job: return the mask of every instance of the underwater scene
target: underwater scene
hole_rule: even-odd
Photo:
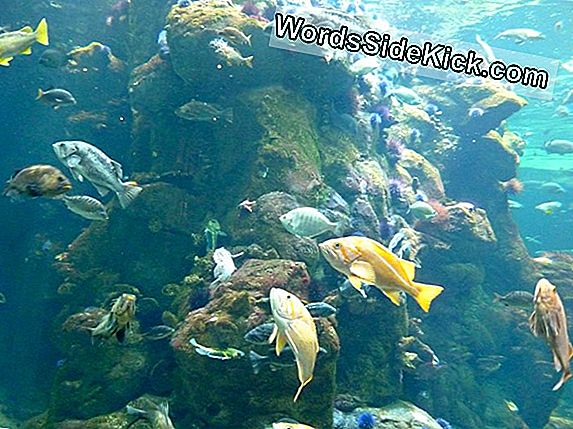
[[[573,0],[0,0],[0,61],[2,144],[0,175],[5,183],[0,203],[0,429],[573,429],[573,391],[569,316],[573,310]]]

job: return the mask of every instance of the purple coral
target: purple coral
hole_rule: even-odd
[[[393,201],[399,201],[403,200],[405,192],[405,185],[403,181],[399,179],[395,178],[390,178],[388,184],[388,189],[390,196]]]
[[[261,14],[261,10],[256,6],[254,2],[250,1],[248,1],[243,4],[242,8],[242,12],[247,15],[253,17],[259,17]]]
[[[405,148],[405,146],[401,140],[396,138],[391,137],[386,140],[386,149],[390,163],[394,164],[399,161]]]

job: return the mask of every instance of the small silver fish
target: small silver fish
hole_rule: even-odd
[[[111,159],[102,151],[96,147],[84,141],[60,141],[52,145],[54,151],[59,160],[67,166],[76,180],[83,181],[84,177],[92,183],[101,196],[105,196],[111,189],[117,196],[120,204],[122,208],[126,208],[139,194],[142,190],[142,188],[131,183],[122,181],[123,175],[123,170],[121,164]]]
[[[159,325],[153,327],[142,335],[148,340],[153,341],[157,341],[171,337],[175,331],[175,329],[169,326],[165,325]]]
[[[328,231],[332,231],[338,236],[342,227],[340,223],[331,222],[327,217],[316,209],[311,207],[301,207],[290,211],[279,218],[282,224],[288,232],[303,237],[314,238]]]
[[[425,220],[429,220],[435,217],[437,214],[436,210],[428,203],[423,201],[417,201],[412,204],[409,207],[411,213],[416,219]]]
[[[192,100],[174,111],[178,117],[189,121],[206,122],[212,122],[210,123],[218,122],[222,120],[227,122],[232,123],[233,119],[233,112],[232,108],[223,109],[219,105],[196,100]]]
[[[337,310],[336,308],[329,304],[324,302],[315,302],[304,305],[310,313],[313,318],[325,318],[336,314]]]
[[[127,413],[131,415],[137,416],[139,418],[147,420],[152,423],[152,427],[156,429],[175,429],[173,424],[169,416],[169,408],[168,401],[160,404],[153,404],[150,410],[144,410],[132,407],[131,405],[126,406]]]
[[[59,109],[61,107],[73,105],[77,104],[77,102],[73,95],[68,91],[64,89],[60,88],[55,88],[46,90],[38,89],[38,95],[35,99],[50,106],[55,110]]]
[[[62,199],[69,210],[89,220],[102,221],[108,220],[108,216],[106,208],[99,200],[89,196],[64,196]]]

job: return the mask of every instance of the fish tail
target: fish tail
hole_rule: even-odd
[[[443,290],[443,286],[431,285],[420,283],[413,282],[413,284],[418,291],[418,295],[414,297],[419,305],[425,312],[429,312],[430,305],[434,298],[436,298]]]
[[[253,68],[253,62],[254,56],[250,56],[244,59],[244,61],[246,66],[250,68]]]
[[[44,95],[44,93],[42,89],[40,88],[39,87],[38,92],[36,99],[37,100],[41,99]]]
[[[502,300],[503,296],[494,292],[494,297],[493,302],[496,303],[500,302]]]
[[[48,27],[47,23],[46,18],[43,18],[38,25],[35,31],[36,37],[36,41],[41,44],[47,46],[49,45],[48,31]]]
[[[300,395],[303,389],[306,385],[312,381],[313,377],[311,375],[310,377],[301,383],[293,399],[293,402],[296,402]]]
[[[252,34],[247,36],[246,35],[246,39],[249,46],[251,46],[251,40]]]
[[[345,225],[343,221],[339,221],[339,222],[334,223],[333,230],[333,232],[335,235],[340,237],[344,235],[345,227]]]
[[[571,372],[569,370],[565,370],[562,374],[561,378],[557,384],[551,389],[554,391],[556,391],[560,389],[572,376]]]
[[[131,203],[139,194],[142,190],[144,189],[140,187],[132,184],[122,183],[123,187],[117,194],[118,199],[120,204],[122,208],[128,207]]]
[[[222,112],[222,116],[227,122],[232,123],[234,118],[233,109],[231,108],[227,108]]]

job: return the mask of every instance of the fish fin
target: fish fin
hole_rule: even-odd
[[[119,342],[123,344],[125,340],[126,334],[126,328],[122,328],[116,332],[116,337]]]
[[[33,28],[29,26],[26,26],[24,27],[19,30],[21,32],[28,33],[32,33],[34,32]]]
[[[253,62],[254,56],[250,56],[244,59],[244,61],[245,65],[250,68],[253,68]]]
[[[312,374],[309,378],[301,383],[294,397],[293,402],[296,402],[300,395],[303,389],[306,385],[312,381],[313,377]]]
[[[399,306],[401,305],[401,295],[399,291],[390,291],[382,289],[383,294],[390,299],[391,302],[396,305]]]
[[[344,235],[345,227],[345,225],[343,221],[338,222],[334,223],[333,232],[334,235],[339,236],[339,237]]]
[[[102,197],[108,194],[109,193],[109,189],[106,188],[99,185],[94,184],[92,183],[93,185],[96,189],[100,196],[102,196]]]
[[[0,58],[0,66],[3,66],[8,67],[10,65],[10,61],[14,58],[12,57],[7,57],[5,58]]]
[[[31,47],[29,47],[20,52],[21,55],[30,55],[32,54],[32,50]]]
[[[127,405],[126,408],[127,413],[131,415],[142,416],[148,415],[147,414],[147,412],[143,410]]]
[[[120,204],[123,209],[129,206],[132,202],[139,194],[143,189],[141,187],[123,183],[123,187],[121,191],[117,192],[117,196]]]
[[[26,187],[26,189],[30,196],[34,197],[38,197],[42,196],[42,191],[40,186],[36,184],[28,184]]]
[[[278,332],[276,338],[275,351],[277,356],[280,356],[281,353],[287,343],[287,339],[285,335],[284,335],[280,332]]]
[[[351,285],[365,298],[367,297],[363,287],[361,279],[353,275],[349,275],[348,279]]]
[[[354,276],[359,278],[367,283],[374,284],[376,279],[376,274],[373,267],[370,263],[363,261],[357,261],[352,263],[350,267],[350,271]]]
[[[249,353],[249,358],[254,374],[257,375],[262,367],[264,361],[268,359],[268,357],[260,355],[257,353],[251,350]]]
[[[416,266],[414,262],[408,261],[409,260],[400,259],[400,263],[406,274],[408,280],[411,281],[414,279],[415,275]]]
[[[566,370],[562,375],[560,380],[559,381],[552,389],[554,391],[558,390],[570,379],[572,375],[570,371],[568,370]]]
[[[36,41],[41,44],[47,46],[49,45],[48,31],[48,27],[47,23],[46,18],[43,18],[39,23],[35,31],[36,35]]]
[[[568,349],[569,351],[568,359],[569,357],[569,360],[573,358],[573,344],[572,346],[570,342]]]
[[[503,296],[499,294],[494,292],[493,294],[494,296],[493,302],[495,303],[499,303],[502,300]]]
[[[77,155],[70,155],[70,156],[66,158],[66,162],[67,167],[71,169],[76,167],[80,164],[81,160],[81,157]]]
[[[445,289],[441,286],[412,282],[413,286],[418,290],[418,294],[414,297],[422,309],[426,312],[428,312],[432,301],[435,298]]]
[[[116,161],[112,160],[111,159],[111,163],[118,179],[122,180],[123,178],[123,172],[121,164]]]
[[[249,46],[251,46],[251,40],[252,34],[247,36],[246,35],[246,39]]]
[[[38,90],[38,96],[37,94],[36,100],[37,100],[41,99],[44,95],[44,93],[42,89],[40,87]]]
[[[271,344],[274,342],[278,334],[278,326],[275,324],[273,328],[273,330],[268,340],[268,343]]]

